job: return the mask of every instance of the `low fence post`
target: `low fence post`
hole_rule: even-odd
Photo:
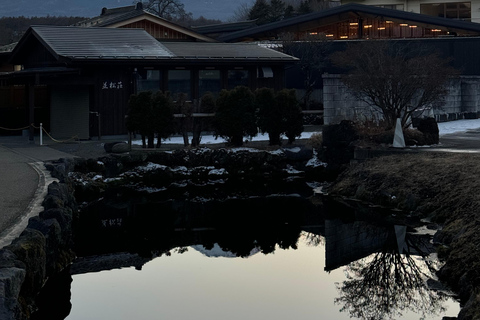
[[[40,123],[40,146],[44,145],[43,144],[43,125],[44,124]]]

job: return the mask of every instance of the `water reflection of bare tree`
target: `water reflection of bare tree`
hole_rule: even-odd
[[[302,234],[304,240],[306,244],[306,245],[314,247],[325,244],[325,239],[322,235],[310,232],[307,232],[303,231]]]
[[[351,317],[363,319],[393,319],[401,316],[406,311],[424,315],[434,315],[445,311],[443,303],[448,297],[440,292],[431,290],[427,287],[426,280],[434,277],[434,270],[426,257],[414,256],[408,254],[400,254],[397,248],[391,248],[374,254],[372,258],[363,259],[350,264],[346,271],[347,280],[336,286],[342,295],[334,300],[336,304],[343,305],[341,312],[349,312]]]

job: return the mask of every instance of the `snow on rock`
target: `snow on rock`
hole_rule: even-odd
[[[247,152],[256,153],[261,152],[260,150],[252,148],[244,147],[237,147],[239,148],[234,148],[227,150],[230,153]]]
[[[208,175],[214,175],[218,176],[227,175],[228,173],[226,169],[225,168],[222,168],[218,169],[213,169],[208,172]]]
[[[316,150],[314,148],[313,153],[313,157],[307,162],[306,166],[309,167],[314,167],[312,168],[321,167],[327,167],[328,165],[327,163],[323,162],[318,159]]]
[[[289,174],[301,174],[305,172],[297,170],[291,165],[287,165],[287,167],[283,170],[285,171]]]
[[[159,188],[149,187],[139,187],[135,189],[138,191],[150,193],[155,193],[167,190],[167,188],[163,187]]]
[[[165,165],[161,165],[154,163],[150,162],[145,166],[140,166],[135,169],[141,172],[145,172],[157,170],[161,169],[164,170],[167,168]]]
[[[297,153],[301,151],[301,148],[299,147],[296,147],[292,148],[285,148],[285,150],[293,153]]]

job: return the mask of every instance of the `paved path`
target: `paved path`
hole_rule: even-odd
[[[30,143],[26,137],[0,137],[0,248],[8,244],[17,236],[21,233],[26,226],[30,217],[39,213],[42,209],[41,204],[46,194],[48,184],[53,181],[49,174],[44,167],[43,162],[62,158],[72,157],[72,155],[52,149],[46,146],[39,146],[38,144]]]

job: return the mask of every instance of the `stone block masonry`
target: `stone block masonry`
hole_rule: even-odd
[[[324,124],[328,125],[338,123],[342,120],[362,121],[368,118],[378,119],[382,116],[377,109],[358,99],[351,93],[342,81],[340,74],[323,74],[324,94],[323,93],[324,114]],[[480,76],[461,76],[458,78],[452,79],[448,85],[448,92],[444,99],[443,105],[435,108],[429,112],[425,112],[422,116],[434,116],[437,122],[470,118],[477,118],[480,113]]]

